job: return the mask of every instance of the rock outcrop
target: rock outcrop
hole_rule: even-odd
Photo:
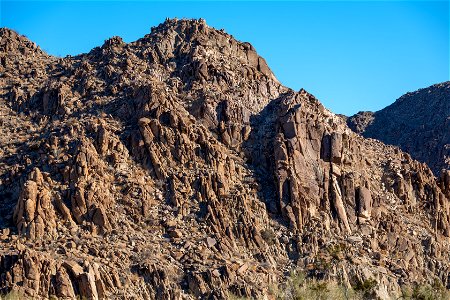
[[[145,37],[128,44],[115,36],[88,53],[73,57],[59,58],[48,56],[23,37],[7,29],[2,29],[2,74],[0,154],[0,293],[16,291],[24,297],[74,299],[78,297],[90,299],[226,299],[233,295],[260,299],[271,295],[271,287],[283,282],[290,270],[301,269],[311,277],[342,281],[352,285],[375,279],[374,297],[386,299],[400,295],[402,285],[439,281],[448,287],[450,218],[450,173],[444,172],[436,179],[428,167],[396,148],[353,133],[343,119],[327,110],[307,91],[294,92],[279,83],[265,62],[250,44],[238,42],[226,33],[208,27],[203,20],[167,20]]]

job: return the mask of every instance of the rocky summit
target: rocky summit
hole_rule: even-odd
[[[367,299],[397,299],[406,288],[424,285],[449,287],[450,171],[442,171],[438,179],[426,164],[415,160],[406,152],[373,139],[367,139],[351,130],[344,119],[324,108],[316,98],[304,90],[296,92],[280,84],[264,60],[249,43],[240,42],[224,32],[207,26],[204,20],[167,20],[141,39],[128,44],[116,36],[85,54],[62,58],[47,55],[38,46],[11,30],[2,28],[0,36],[0,294],[17,293],[25,299],[225,299],[240,297],[259,299],[295,299],[295,289],[288,288],[295,272],[302,272],[306,278],[335,282],[349,290],[362,291]],[[420,91],[407,97],[426,98],[428,92]]]

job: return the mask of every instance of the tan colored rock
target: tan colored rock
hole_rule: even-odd
[[[363,186],[360,186],[357,191],[359,207],[358,205],[358,211],[359,217],[365,218],[366,219],[370,219],[371,213],[372,204],[373,200],[372,199],[370,190]]]
[[[430,169],[396,148],[354,134],[346,125],[344,118],[331,113],[306,91],[294,92],[280,85],[264,61],[250,44],[238,42],[230,35],[207,26],[203,20],[168,20],[141,39],[127,44],[116,36],[88,53],[73,57],[57,58],[45,54],[25,38],[7,29],[0,29],[0,70],[5,79],[0,102],[0,168],[1,223],[11,227],[2,229],[0,248],[0,286],[1,291],[18,290],[29,298],[146,299],[226,299],[232,293],[239,297],[262,299],[269,296],[268,286],[282,285],[288,272],[294,269],[349,285],[372,278],[377,279],[376,298],[400,297],[401,284],[426,283],[437,278],[448,286],[449,254],[446,236],[450,235],[449,176],[444,171],[437,180]]]
[[[59,269],[56,274],[56,282],[55,286],[56,292],[56,296],[62,298],[73,298],[75,297],[75,293],[69,276],[65,268],[59,268]]]

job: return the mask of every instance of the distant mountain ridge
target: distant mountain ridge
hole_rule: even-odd
[[[370,112],[361,112],[349,118],[348,119],[348,124],[351,129],[367,138],[374,138],[389,144],[398,146],[404,151],[411,154],[413,158],[428,164],[435,174],[439,175],[442,170],[450,170],[450,81],[440,83],[429,87],[405,94],[391,105],[381,110],[374,113]]]

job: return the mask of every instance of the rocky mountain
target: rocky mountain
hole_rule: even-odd
[[[413,92],[405,94],[391,105],[381,110],[374,113],[370,112],[361,112],[353,116],[348,119],[348,124],[350,128],[368,138],[374,138],[389,144],[398,146],[404,151],[411,154],[413,158],[426,163],[433,171],[438,176],[444,168],[444,170],[450,170],[450,80]]]
[[[293,294],[283,287],[291,270],[300,270],[310,277],[335,281],[350,289],[365,288],[366,297],[388,299],[401,295],[403,287],[436,282],[449,287],[450,172],[446,171],[437,180],[429,168],[399,149],[354,133],[342,118],[325,109],[315,97],[303,90],[295,92],[279,83],[265,62],[250,44],[240,42],[224,32],[208,27],[203,20],[167,20],[143,38],[128,44],[116,36],[86,54],[62,58],[49,56],[23,37],[8,29],[1,29],[0,104],[0,293],[15,292],[33,299],[199,299],[227,299],[235,296],[259,299],[293,298]]]

